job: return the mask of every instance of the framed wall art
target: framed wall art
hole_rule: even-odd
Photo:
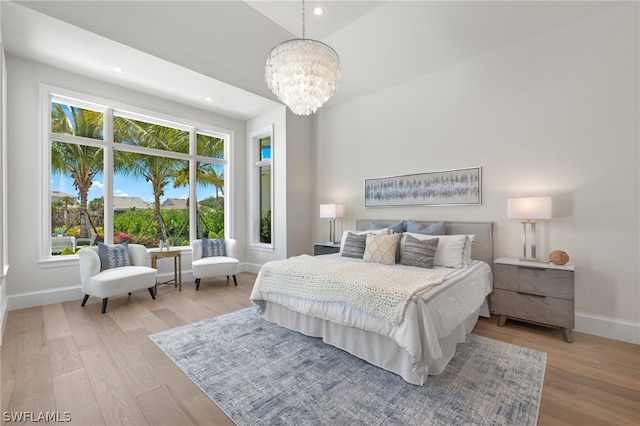
[[[466,168],[389,177],[365,179],[365,207],[424,205],[441,206],[470,205],[481,205],[481,167]]]

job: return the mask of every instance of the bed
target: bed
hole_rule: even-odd
[[[304,255],[265,264],[258,275],[251,296],[251,301],[266,320],[307,335],[322,338],[324,342],[346,351],[374,365],[399,375],[408,382],[417,385],[424,385],[429,375],[440,374],[454,355],[457,343],[463,342],[475,325],[479,316],[489,316],[488,297],[492,290],[493,279],[490,265],[493,261],[492,222],[446,222],[446,242],[465,235],[470,244],[466,245],[468,263],[455,267],[444,267],[436,265],[431,269],[402,264],[384,265],[362,259],[343,256],[350,248],[346,241],[348,231],[343,235],[341,253],[313,257]],[[379,311],[371,308],[372,302],[353,297],[338,301],[321,297],[312,290],[316,271],[333,269],[343,277],[348,268],[371,271],[368,275],[372,281],[391,282],[388,274],[402,279],[412,293],[400,308],[396,305],[386,306],[389,294],[383,292],[380,304],[386,307]],[[357,220],[357,228],[347,237],[351,239],[375,225],[377,234],[388,233],[391,226],[396,226],[403,221]],[[371,295],[380,293],[380,287],[366,287]],[[423,227],[436,226],[435,222],[413,222]],[[409,239],[405,220],[403,238]],[[371,241],[390,238],[370,236]]]

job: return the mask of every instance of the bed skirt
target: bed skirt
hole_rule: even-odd
[[[480,308],[459,325],[449,334],[438,339],[441,347],[442,355],[436,359],[432,356],[428,350],[423,351],[424,357],[423,362],[416,363],[412,356],[392,339],[379,334],[356,328],[341,325],[328,320],[305,315],[274,302],[260,301],[259,305],[264,318],[279,325],[313,337],[321,337],[324,342],[341,349],[376,366],[400,375],[404,380],[415,385],[425,385],[428,375],[437,375],[441,373],[455,354],[456,345],[465,341],[467,334],[471,332],[477,322],[479,316],[489,316],[489,309],[486,299]],[[416,371],[413,366],[417,364],[425,366],[420,371]]]

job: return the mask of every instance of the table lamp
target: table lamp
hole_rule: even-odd
[[[536,220],[548,220],[552,218],[552,200],[550,196],[544,196],[540,197],[524,197],[508,198],[507,215],[508,219],[517,219],[522,220],[523,228],[523,257],[519,260],[526,261],[540,261],[536,256]],[[528,223],[531,228],[531,257],[527,257],[527,235],[526,228]]]
[[[329,243],[334,244],[335,242],[335,219],[343,217],[344,212],[343,205],[339,204],[320,204],[320,218],[329,218]]]

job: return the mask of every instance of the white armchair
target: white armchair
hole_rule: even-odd
[[[199,290],[200,282],[202,278],[218,276],[226,276],[229,281],[229,276],[233,276],[234,283],[237,287],[237,282],[236,275],[239,271],[239,261],[237,258],[237,242],[233,239],[224,239],[226,256],[221,256],[203,257],[203,253],[202,240],[194,240],[191,242],[192,254],[192,272],[195,279],[196,286],[196,290]]]
[[[90,247],[81,249],[79,253],[79,261],[82,291],[85,295],[81,305],[83,308],[90,296],[102,297],[102,313],[106,313],[106,308],[109,297],[125,293],[131,294],[131,292],[145,288],[149,290],[151,297],[155,300],[154,289],[157,273],[156,269],[146,266],[148,254],[144,246],[136,244],[128,244],[128,250],[129,258],[132,266],[124,266],[101,270],[101,262],[97,246]]]

